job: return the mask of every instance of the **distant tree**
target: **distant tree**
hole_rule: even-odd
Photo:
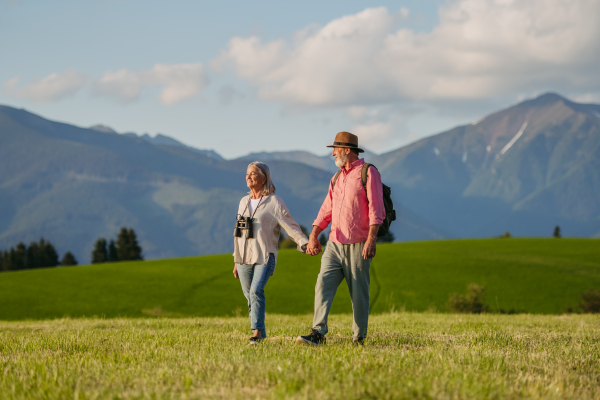
[[[322,247],[326,246],[328,240],[326,235],[323,232],[319,237],[319,241]]]
[[[138,242],[137,237],[137,236],[132,228],[131,227],[128,231],[130,246],[130,260],[143,260],[142,249]]]
[[[108,257],[107,252],[106,243],[106,239],[100,237],[96,242],[93,250],[91,256],[91,263],[93,264],[98,263],[102,263],[106,262]]]
[[[17,256],[16,251],[14,248],[10,248],[9,250],[4,252],[4,257],[3,255],[4,260],[3,262],[4,264],[3,269],[6,271],[14,270],[18,269],[17,266]]]
[[[512,238],[512,236],[509,231],[505,231],[502,235],[499,236],[499,238]]]
[[[78,264],[77,261],[74,256],[71,252],[66,252],[68,253],[65,253],[61,260],[61,265],[64,266],[74,266]]]
[[[13,265],[15,270],[20,270],[25,268],[26,251],[26,247],[24,243],[20,242],[16,247],[16,248],[13,253],[13,249],[11,247],[11,253],[13,260]]]
[[[9,251],[6,250],[2,252],[2,257],[1,255],[2,261],[1,271],[8,271],[13,269],[12,266],[12,260],[11,260]]]
[[[41,263],[41,250],[39,245],[35,242],[31,242],[29,246],[26,250],[26,255],[24,265],[24,269],[30,269],[37,268]]]
[[[39,242],[31,242],[28,248],[22,241],[16,247],[1,253],[1,260],[0,271],[16,270],[49,267],[54,267],[58,265],[58,255],[53,245],[42,237]]]
[[[50,242],[46,242],[42,236],[39,242],[38,249],[38,267],[40,268],[51,267],[56,267],[59,263],[59,258],[55,248]]]
[[[143,260],[142,249],[139,245],[137,241],[137,236],[132,228],[128,229],[126,227],[122,227],[118,236],[116,246],[117,254],[119,261],[136,260]]]
[[[114,240],[111,239],[108,246],[108,261],[110,262],[114,262],[119,261],[117,250]]]
[[[553,237],[556,238],[561,238],[561,231],[559,226],[558,225],[554,228]]]
[[[282,249],[293,249],[297,247],[296,243],[290,238],[286,236],[284,236],[284,239],[279,242],[279,248]]]
[[[582,301],[580,305],[582,312],[587,313],[600,313],[600,290],[591,288],[585,293],[581,294]]]
[[[390,231],[388,231],[388,232],[385,236],[377,238],[377,242],[384,243],[390,243],[394,242],[395,238],[393,233]]]
[[[129,237],[128,232],[126,227],[122,227],[118,235],[116,244],[118,259],[122,261],[128,260],[129,254]]]
[[[6,271],[10,270],[9,265],[9,263],[8,256],[9,258],[8,251],[4,250],[6,251],[0,252],[0,271]]]
[[[477,314],[488,311],[489,307],[484,302],[484,297],[485,287],[474,283],[468,285],[467,295],[464,295],[456,293],[451,294],[446,306],[450,312],[461,313],[472,313]]]
[[[310,231],[309,233],[307,229],[304,225],[299,225],[301,230],[304,234],[304,235],[308,237],[310,235]]]
[[[297,248],[297,244],[290,238],[286,236],[283,236],[283,231],[280,235],[279,244],[279,248],[282,249],[293,248]],[[306,228],[302,225],[300,225],[300,229],[308,238],[309,234],[309,233]]]

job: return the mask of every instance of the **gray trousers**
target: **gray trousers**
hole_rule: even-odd
[[[353,309],[353,338],[366,338],[367,332],[370,300],[369,293],[371,257],[366,260],[361,256],[365,242],[345,245],[329,241],[321,259],[321,269],[317,279],[315,290],[315,296],[313,328],[324,335],[328,332],[327,321],[332,303],[339,285],[345,279],[350,293]]]

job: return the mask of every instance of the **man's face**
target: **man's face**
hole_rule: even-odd
[[[346,148],[338,147],[334,147],[332,152],[332,156],[336,157],[335,164],[336,166],[340,168],[346,164],[347,158],[348,149]]]

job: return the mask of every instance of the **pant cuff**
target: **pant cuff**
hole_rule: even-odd
[[[326,335],[328,331],[329,330],[316,326],[318,327],[314,327],[312,328],[318,332],[318,333],[322,335]]]

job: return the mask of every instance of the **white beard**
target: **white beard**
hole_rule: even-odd
[[[347,160],[347,156],[348,155],[344,154],[341,156],[336,158],[335,161],[335,165],[340,168],[341,168],[346,164]]]

